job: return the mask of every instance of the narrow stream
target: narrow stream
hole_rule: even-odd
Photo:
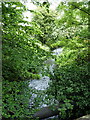
[[[35,90],[40,91],[45,91],[49,86],[49,82],[51,82],[50,78],[47,76],[43,76],[43,78],[41,72],[40,74],[41,78],[39,80],[35,79],[31,81],[30,82],[29,87],[30,87]],[[55,60],[51,58],[47,60],[46,59],[45,64],[49,66],[49,71],[50,71],[52,75],[54,75],[53,71],[55,66]],[[56,56],[60,55],[61,51],[62,53],[62,48],[57,48],[59,49],[56,49],[52,51],[52,55],[56,55]],[[33,99],[37,97],[37,94],[32,94],[32,98],[30,99],[30,103],[33,104]],[[40,105],[40,109],[42,107],[46,107],[47,105],[42,103],[42,105]],[[44,69],[47,69],[46,65],[45,67],[44,65]],[[45,119],[43,120],[47,120],[49,119]]]
[[[45,90],[48,86],[49,88],[48,83],[50,82],[50,78],[47,76],[42,77],[42,76],[41,74],[41,79],[39,80],[35,79],[31,81],[29,86],[35,89],[40,90]],[[54,75],[53,71],[55,64],[55,60],[51,58],[51,59],[46,60],[45,63],[48,64],[49,64],[49,69],[52,75],[53,74]],[[62,48],[59,48],[52,51],[53,56],[54,55],[58,55],[62,52]],[[46,66],[45,67],[47,70]]]

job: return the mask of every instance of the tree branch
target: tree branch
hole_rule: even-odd
[[[89,15],[90,15],[90,13],[81,8],[80,8],[77,6],[73,4],[70,5],[75,6],[73,7],[77,8],[82,11]]]

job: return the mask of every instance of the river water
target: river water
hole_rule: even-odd
[[[35,79],[31,81],[30,82],[29,87],[30,87],[35,90],[40,91],[45,91],[49,86],[49,82],[51,82],[50,78],[47,76],[42,76],[42,70],[40,73],[41,78],[39,80]],[[52,75],[54,76],[54,72],[53,72],[55,65],[55,59],[49,58],[51,59],[46,60],[44,63],[49,66],[49,70]],[[52,51],[52,55],[56,55],[56,56],[60,55],[60,52],[61,54],[63,49],[61,48],[57,48],[59,49],[56,49]],[[32,96],[30,100],[30,102],[31,106],[32,106],[34,98],[35,98],[39,95],[38,94],[34,94],[36,93],[32,94]],[[40,104],[39,108],[40,106],[40,108],[48,106],[42,102],[42,104]],[[46,68],[48,67],[44,66],[44,70],[48,69]],[[47,120],[49,119],[44,119]],[[46,96],[45,94],[44,96]],[[44,99],[43,97],[42,99]]]
[[[39,80],[35,79],[31,81],[29,86],[35,89],[40,90],[44,90],[48,87],[49,87],[48,83],[50,82],[50,78],[47,76],[43,76],[43,78],[41,73],[40,72],[41,78]],[[49,71],[50,71],[52,75],[54,75],[53,71],[55,66],[55,60],[51,58],[51,59],[46,60],[45,63],[45,64],[49,64]],[[54,55],[58,55],[57,56],[62,52],[62,48],[59,48],[52,51],[53,56]],[[46,66],[43,68],[47,69]],[[41,72],[42,72],[42,71],[41,70]]]

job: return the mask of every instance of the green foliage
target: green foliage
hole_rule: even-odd
[[[72,108],[76,110],[76,113],[73,113],[79,115],[81,114],[79,113],[86,114],[90,112],[87,108],[89,108],[90,106],[90,98],[89,86],[90,80],[90,74],[88,70],[88,66],[87,57],[88,52],[87,48],[83,48],[85,49],[70,50],[66,50],[58,57],[57,58],[57,66],[54,72],[55,76],[53,78],[53,76],[51,77],[52,81],[51,85],[50,85],[51,87],[48,92],[50,95],[50,93],[54,96],[55,96],[58,101],[61,102],[63,101],[64,102],[63,106],[60,106],[60,115],[61,113],[62,117],[67,117],[62,115],[65,115],[65,110],[67,114],[67,110],[70,109],[72,110]],[[76,108],[73,108],[72,103],[75,102],[76,106]],[[69,100],[69,103],[67,104],[67,100]],[[67,106],[68,105],[70,105],[68,109]],[[71,111],[71,115],[73,114]],[[66,99],[66,103],[65,101]],[[77,109],[78,107],[78,111]],[[69,112],[70,114],[70,111]],[[68,116],[69,118],[69,115]]]
[[[12,2],[8,3],[2,3],[2,7],[3,17],[2,15],[3,21],[3,38],[2,36],[3,44],[3,77],[8,80],[10,81],[15,80],[23,80],[33,78],[39,78],[38,74],[40,67],[43,61],[41,57],[47,55],[48,52],[47,52],[41,48],[35,43],[40,43],[40,41],[33,37],[33,34],[39,34],[39,29],[35,27],[35,25],[32,21],[31,25],[25,25],[25,23],[29,24],[29,23],[23,20],[22,13],[25,9],[25,5],[24,7],[21,3]],[[22,23],[23,25],[20,24]]]
[[[51,10],[47,11],[46,7],[37,7],[39,8],[35,11],[34,12],[34,16],[32,21],[36,23],[36,26],[38,26],[40,31],[41,31],[39,35],[38,33],[36,36],[36,38],[40,40],[42,44],[44,44],[50,47],[50,46],[57,38],[57,36],[53,33],[55,32],[56,22],[54,21],[56,21],[55,17],[57,16],[56,12],[52,11]]]
[[[29,108],[29,100],[34,92],[34,91],[28,88],[28,82],[24,82],[28,79],[39,79],[40,77],[38,74],[40,71],[41,66],[44,60],[43,57],[45,57],[50,54],[49,51],[46,50],[46,47],[43,47],[40,41],[33,36],[35,34],[39,34],[40,32],[39,28],[35,27],[35,22],[31,22],[31,23],[28,22],[23,20],[23,16],[22,14],[26,9],[24,5],[19,2],[3,2],[2,5],[2,14],[3,12],[2,18],[2,22],[3,26],[2,29],[3,37],[2,35],[3,48],[2,57],[3,65],[2,67],[3,73],[2,75],[4,80],[3,81],[3,104],[2,115],[5,119],[7,118],[11,118],[11,119],[15,118],[20,119],[26,117],[24,118],[30,117],[31,120],[31,114],[37,110],[36,108]],[[40,97],[34,102],[35,107],[38,107],[38,102],[40,101]]]
[[[49,96],[53,96],[60,104],[59,108],[60,114],[60,118],[65,119],[77,118],[77,117],[90,113],[89,109],[86,108],[90,108],[90,99],[89,101],[90,95],[89,89],[90,77],[90,72],[88,68],[89,62],[89,49],[88,51],[89,41],[88,36],[89,34],[88,27],[90,27],[88,24],[88,17],[89,15],[87,14],[88,4],[87,2],[83,3],[71,3],[65,2],[67,3],[61,3],[58,7],[57,9],[60,14],[61,12],[61,16],[57,19],[57,32],[58,30],[60,34],[57,41],[51,45],[52,49],[54,48],[63,47],[63,52],[61,55],[57,56],[56,57],[56,63],[57,65],[54,71],[54,76],[51,75],[50,77],[52,80],[52,82],[50,84],[50,88],[48,88],[47,94],[49,94]],[[86,5],[86,9],[85,7]],[[81,22],[82,20],[82,24]],[[61,25],[61,29],[60,27]]]
[[[5,118],[21,118],[30,116],[31,113],[29,107],[29,100],[31,96],[30,94],[31,90],[28,88],[27,90],[28,82],[23,82],[25,81],[21,82],[23,81],[17,82],[15,81],[11,82],[7,81],[9,80],[3,80],[3,94],[2,92],[3,97],[3,101],[2,106],[3,106],[2,111],[2,116]]]

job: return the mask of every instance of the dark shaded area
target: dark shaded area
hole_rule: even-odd
[[[35,118],[39,117],[39,119],[43,119],[47,118],[58,115],[59,114],[58,107],[55,108],[55,110],[51,110],[51,108],[49,107],[44,107],[42,108],[37,112],[33,115],[33,118]]]

